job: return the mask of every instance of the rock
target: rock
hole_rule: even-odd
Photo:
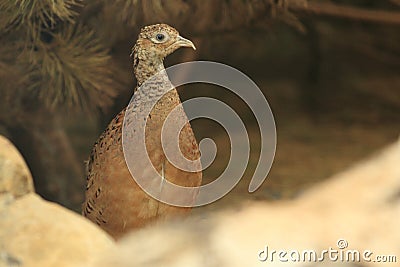
[[[31,174],[24,160],[21,155],[18,151],[9,140],[4,137],[0,135],[0,194],[7,193],[11,194],[15,197],[18,197],[30,192],[34,192],[34,189]]]
[[[395,143],[377,155],[349,169],[314,187],[295,200],[270,203],[248,203],[238,210],[225,211],[214,214],[207,218],[197,218],[186,221],[160,225],[135,232],[119,242],[117,251],[104,256],[93,266],[100,267],[119,266],[123,267],[140,266],[254,266],[393,266],[397,263],[376,262],[378,256],[396,256],[385,260],[400,261],[400,147],[400,143]],[[330,260],[327,251],[324,255],[324,263],[318,262],[323,250],[329,250],[332,258],[343,254],[343,259]],[[282,250],[292,254],[280,255],[285,262],[280,261],[278,252]],[[296,262],[292,260],[290,255],[295,259],[299,257]],[[356,261],[360,254],[360,262]]]
[[[110,237],[103,232],[99,228],[82,217],[56,204],[45,201],[35,194],[30,193],[13,201],[0,211],[0,246],[2,253],[2,257],[0,254],[0,267],[2,259],[6,263],[10,261],[4,258],[5,254],[9,259],[20,264],[15,266],[27,266],[31,267],[38,266],[55,266],[59,267],[76,266],[87,266],[97,257],[106,251],[112,249],[114,245]]]
[[[21,157],[14,147],[6,140],[0,137],[0,184],[1,188],[0,197],[0,266],[48,267],[53,266],[62,267],[89,266],[94,260],[105,252],[114,249],[114,241],[98,227],[81,216],[58,205],[44,200],[33,192],[31,175]]]

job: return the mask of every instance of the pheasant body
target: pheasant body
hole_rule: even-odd
[[[87,166],[87,180],[86,197],[83,207],[83,215],[97,224],[115,238],[119,238],[130,230],[142,227],[148,224],[161,219],[186,214],[190,208],[175,207],[159,202],[148,195],[140,188],[132,177],[125,160],[122,143],[122,129],[125,117],[129,113],[125,108],[113,119],[93,147]],[[179,36],[178,32],[170,26],[163,24],[157,24],[143,28],[133,49],[133,63],[134,71],[137,81],[137,88],[147,81],[145,92],[136,89],[134,95],[144,105],[159,95],[160,83],[169,81],[166,75],[154,80],[148,81],[150,77],[164,70],[163,60],[166,56],[182,46],[194,46],[191,42]],[[157,102],[147,118],[145,139],[148,156],[157,172],[162,173],[168,181],[183,186],[191,187],[200,185],[202,177],[201,172],[188,172],[178,169],[167,160],[161,144],[161,130],[168,115],[173,109],[181,104],[179,96],[176,89],[172,89]],[[198,146],[193,132],[189,123],[186,123],[179,135],[179,145],[184,156],[190,160],[197,160],[200,156]],[[160,40],[162,35],[167,41]],[[136,109],[140,112],[141,104]],[[129,116],[125,123],[130,123]]]

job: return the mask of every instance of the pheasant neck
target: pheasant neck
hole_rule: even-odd
[[[134,97],[142,107],[147,104],[154,103],[154,99],[156,99],[157,103],[154,108],[158,111],[162,118],[165,116],[164,112],[168,113],[175,107],[181,103],[178,93],[171,83],[163,65],[163,60],[156,57],[152,57],[141,52],[134,54],[134,66],[133,64],[134,71],[137,81],[137,87],[134,93]]]
[[[165,70],[162,59],[154,58],[149,58],[145,55],[141,55],[139,56],[135,56],[134,61],[134,73],[137,80],[137,83],[138,87],[140,86],[147,80],[153,76],[161,71]]]

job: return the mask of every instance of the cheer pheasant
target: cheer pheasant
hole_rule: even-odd
[[[87,166],[87,178],[86,197],[83,207],[83,215],[97,224],[115,238],[118,238],[130,230],[144,226],[153,221],[186,213],[191,209],[171,206],[160,202],[147,195],[137,184],[130,174],[124,157],[122,143],[122,128],[126,111],[125,107],[111,122],[95,144],[92,150]],[[137,85],[133,98],[138,93],[137,88],[147,81],[154,75],[164,70],[163,59],[181,47],[195,47],[191,41],[180,36],[177,30],[165,24],[157,24],[142,28],[136,43],[132,50],[134,72],[137,81]],[[200,186],[202,178],[202,172],[188,172],[178,169],[167,160],[161,144],[161,131],[164,122],[170,112],[181,103],[177,90],[173,88],[158,101],[147,118],[146,131],[146,146],[148,155],[155,169],[168,180],[179,185],[189,187]],[[190,124],[186,123],[179,135],[181,151],[188,160],[197,160],[200,156],[198,146]],[[154,95],[150,90],[157,90],[157,81],[152,81],[149,92],[145,92],[145,101],[151,101]]]

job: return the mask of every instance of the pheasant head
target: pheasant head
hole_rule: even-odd
[[[158,72],[164,69],[163,61],[165,57],[169,55],[181,47],[191,47],[196,49],[192,41],[182,37],[177,30],[170,26],[165,24],[155,24],[142,28],[137,41],[132,50],[134,72],[139,85]]]

